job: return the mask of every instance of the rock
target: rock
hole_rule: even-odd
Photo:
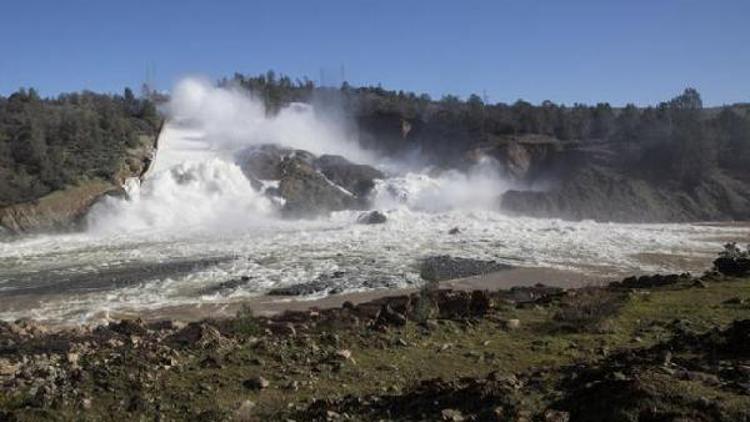
[[[8,360],[4,358],[0,358],[0,376],[12,376],[16,374],[20,367],[20,363],[13,363]]]
[[[244,174],[250,178],[265,180],[279,180],[282,175],[280,166],[283,159],[293,154],[294,150],[276,145],[272,144],[263,144],[265,145],[256,146],[240,151],[235,158]]]
[[[204,288],[200,290],[199,294],[204,295],[210,295],[217,294],[226,295],[231,293],[241,287],[249,283],[252,279],[252,277],[244,276],[240,276],[242,277],[233,279],[211,286]]]
[[[699,279],[697,279],[693,282],[692,287],[696,288],[700,288],[704,289],[708,287],[708,285],[703,281]]]
[[[77,353],[72,352],[67,354],[66,359],[67,357],[67,362],[73,367],[77,367],[80,356],[78,353]]]
[[[746,300],[742,298],[738,297],[733,297],[729,299],[728,299],[721,303],[724,303],[722,304],[736,305],[740,305],[745,304]]]
[[[329,421],[337,420],[341,418],[341,416],[340,414],[336,412],[331,410],[327,410],[326,413],[326,420]]]
[[[372,211],[361,214],[357,219],[357,223],[362,224],[370,225],[377,224],[382,224],[387,221],[387,217],[381,212],[376,210],[377,211]]]
[[[180,346],[187,347],[198,347],[206,349],[224,347],[229,345],[232,341],[222,336],[216,328],[205,323],[198,322],[194,322],[189,324],[166,339],[167,342]]]
[[[114,323],[114,322],[109,324],[108,327],[111,331],[124,335],[129,336],[143,336],[147,331],[145,324],[141,319],[135,319],[133,320],[127,319]]]
[[[255,407],[255,403],[249,400],[243,401],[235,412],[235,420],[245,422],[251,421],[256,419],[252,416],[252,412]]]
[[[274,288],[268,291],[268,295],[283,296],[305,296],[327,291],[330,294],[335,294],[340,287],[344,280],[345,273],[339,271],[332,274],[323,274],[311,282],[297,284],[290,286]]]
[[[337,350],[334,354],[334,356],[338,359],[343,360],[347,360],[351,359],[352,355],[351,351],[347,349],[340,349],[342,350]]]
[[[750,257],[719,257],[713,262],[716,269],[721,273],[728,276],[738,277],[742,277],[750,275]]]
[[[470,311],[473,316],[484,316],[490,309],[494,307],[493,301],[488,292],[483,290],[474,290],[471,294]]]
[[[292,336],[292,337],[296,335],[296,329],[292,323],[272,323],[267,326],[273,334],[284,336]]]
[[[261,376],[257,376],[248,379],[243,382],[243,387],[253,390],[261,390],[270,386],[270,382]]]
[[[505,321],[504,321],[503,325],[505,329],[510,330],[514,330],[519,329],[521,325],[521,321],[518,319],[509,319]]]
[[[315,216],[325,214],[329,212],[357,207],[357,200],[354,195],[329,180],[308,163],[296,157],[294,158],[285,158],[280,165],[281,177],[279,184],[279,193],[285,200],[282,212],[287,216],[294,217]]]
[[[448,234],[452,235],[456,235],[461,233],[461,230],[457,227],[453,227],[455,228],[450,229],[448,233]]]
[[[655,288],[675,284],[681,281],[688,281],[690,278],[690,274],[685,273],[681,274],[673,274],[663,275],[659,274],[651,275],[645,275],[638,277],[632,276],[626,278],[620,282],[611,283],[610,286],[615,287],[638,288],[638,289],[645,288]]]
[[[293,391],[298,391],[299,389],[299,382],[295,380],[293,380],[288,383],[285,388],[288,390]]]
[[[544,422],[570,422],[570,415],[568,412],[549,409],[544,412],[543,419]]]
[[[393,326],[400,327],[404,326],[407,322],[407,318],[402,314],[393,310],[390,304],[386,304],[381,307],[381,309],[376,318],[375,327]]]
[[[486,274],[499,271],[510,269],[509,265],[504,264],[493,261],[488,261],[453,257],[445,255],[441,256],[434,256],[423,260],[420,267],[420,274],[422,278],[428,281],[441,281]]]
[[[452,409],[443,409],[441,412],[441,416],[443,421],[460,422],[466,420],[462,413],[458,410]]]
[[[359,198],[365,198],[370,192],[374,186],[374,179],[383,179],[385,176],[382,172],[368,165],[356,164],[352,163],[343,157],[335,155],[323,155],[314,161],[315,166],[327,179],[351,192]]]

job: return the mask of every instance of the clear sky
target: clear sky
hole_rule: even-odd
[[[465,1],[307,0],[228,1],[2,0],[0,7],[0,94],[6,95],[22,86],[34,86],[45,96],[82,89],[118,93],[126,86],[139,87],[152,68],[156,87],[166,91],[181,76],[197,74],[217,78],[237,72],[255,74],[271,69],[296,77],[306,76],[318,82],[322,72],[327,82],[340,81],[342,66],[347,80],[356,85],[380,83],[386,88],[426,92],[437,98],[446,92],[463,96],[485,92],[491,102],[512,102],[520,98],[536,103],[546,99],[566,103],[654,104],[678,94],[685,86],[696,86],[708,105],[750,101],[750,0],[669,0],[577,1],[565,0]]]

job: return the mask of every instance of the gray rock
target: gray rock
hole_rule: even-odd
[[[355,208],[357,204],[357,198],[332,182],[319,172],[310,164],[299,158],[293,157],[284,159],[280,165],[281,175],[279,186],[279,194],[286,200],[282,211],[286,216],[295,217],[314,216],[324,214],[333,211]]]
[[[290,286],[274,288],[269,290],[268,294],[278,296],[303,296],[310,295],[326,291],[330,294],[340,293],[339,292],[345,272],[334,272],[332,275],[325,274],[310,282],[298,284]]]
[[[494,261],[490,261],[462,258],[458,258],[445,255],[430,257],[422,261],[420,268],[420,274],[422,278],[428,281],[440,281],[486,274],[512,268],[511,266]]]
[[[382,212],[375,210],[377,211],[372,211],[361,214],[357,219],[357,223],[362,224],[370,225],[377,224],[382,224],[387,221],[387,217]]]
[[[335,155],[323,155],[314,161],[315,167],[325,175],[329,180],[346,189],[358,197],[363,198],[368,195],[374,186],[374,180],[386,177],[382,172],[370,166],[361,164],[356,164],[349,161],[343,157]]]

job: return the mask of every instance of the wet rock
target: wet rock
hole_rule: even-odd
[[[322,155],[314,161],[315,167],[330,181],[342,187],[356,196],[360,198],[366,197],[370,192],[374,186],[374,179],[383,179],[385,176],[382,172],[368,165],[355,164],[340,156],[334,155]]]
[[[306,283],[302,283],[290,286],[274,288],[268,291],[268,295],[281,296],[305,296],[325,292],[332,294],[340,293],[341,285],[343,283],[345,274],[344,272],[335,272],[332,274],[324,274],[312,281]]]
[[[261,390],[270,386],[270,382],[261,376],[256,376],[248,379],[243,382],[243,386],[248,389],[255,390]]]
[[[401,327],[407,324],[407,319],[404,314],[398,312],[393,309],[390,304],[386,304],[381,307],[379,314],[376,319],[375,326],[378,327],[392,326]]]
[[[299,158],[285,158],[280,165],[281,177],[279,184],[279,193],[285,200],[282,212],[289,217],[301,217],[322,215],[334,211],[355,208],[357,204],[357,198],[351,193],[330,181],[310,164]]]
[[[387,217],[382,212],[375,210],[377,211],[372,211],[361,214],[357,219],[357,223],[362,224],[368,225],[379,224],[383,224],[387,221]]]
[[[244,174],[249,177],[256,179],[267,180],[279,180],[282,176],[280,166],[284,158],[288,157],[294,153],[293,149],[271,144],[267,144],[249,148],[240,152],[237,156],[237,160]]]
[[[461,230],[457,227],[453,227],[455,228],[450,229],[448,233],[448,234],[452,235],[456,235],[461,233]]]
[[[509,269],[511,266],[493,261],[489,261],[463,258],[453,257],[444,255],[442,256],[434,256],[423,260],[420,266],[420,274],[422,278],[428,281],[441,281],[486,274]]]
[[[217,294],[226,295],[233,292],[239,288],[248,284],[252,279],[252,277],[246,276],[241,276],[241,277],[222,282],[216,285],[211,286],[204,288],[200,290],[199,294],[204,295],[210,295]]]

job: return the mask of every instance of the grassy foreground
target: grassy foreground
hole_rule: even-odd
[[[697,279],[687,276],[635,280],[626,286],[565,291],[541,287],[492,292],[462,292],[428,289],[416,295],[388,298],[356,306],[347,303],[340,309],[290,313],[271,319],[253,317],[249,311],[229,320],[203,321],[186,325],[169,322],[150,324],[127,320],[107,326],[54,333],[29,321],[0,325],[0,420],[454,420],[628,421],[717,420],[738,421],[750,419],[750,278],[729,278],[715,273]]]

